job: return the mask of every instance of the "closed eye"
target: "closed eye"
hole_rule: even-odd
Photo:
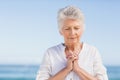
[[[70,30],[70,28],[65,28],[65,30]]]
[[[78,27],[73,28],[76,30],[81,29]]]

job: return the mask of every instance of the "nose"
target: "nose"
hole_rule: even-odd
[[[73,29],[71,29],[70,32],[71,35],[74,35],[75,34],[75,30]]]

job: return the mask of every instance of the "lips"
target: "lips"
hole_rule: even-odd
[[[68,38],[71,39],[76,39],[76,37],[70,37],[72,38]]]
[[[71,39],[76,39],[74,38],[68,38]]]

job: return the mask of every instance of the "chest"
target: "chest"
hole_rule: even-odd
[[[93,58],[91,56],[79,55],[79,60],[78,61],[79,67],[80,67],[86,71],[87,72],[93,75]],[[64,59],[63,58],[63,57],[56,55],[58,56],[54,56],[54,58],[52,60],[52,75],[54,75],[60,71],[67,66],[67,58],[66,60]]]

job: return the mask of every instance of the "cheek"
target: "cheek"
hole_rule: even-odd
[[[60,32],[61,35],[65,38],[69,37],[68,36],[68,34],[64,32]]]
[[[68,34],[65,34],[63,35],[65,39],[66,38],[68,37]]]
[[[68,36],[69,34],[67,32],[63,31],[61,31],[61,35],[64,36]]]
[[[81,32],[78,32],[78,36],[81,37],[83,33],[83,31],[79,31]]]

